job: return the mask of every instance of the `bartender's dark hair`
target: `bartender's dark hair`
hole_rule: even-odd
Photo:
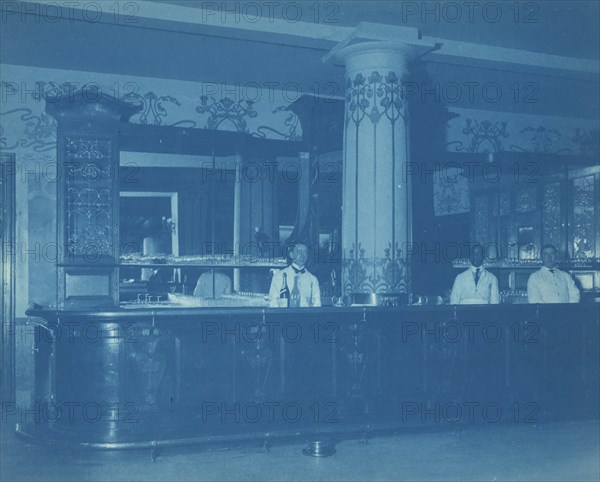
[[[544,244],[541,248],[540,253],[547,249],[551,249],[554,250],[555,253],[558,253],[558,251],[556,247],[552,244]]]
[[[302,240],[292,240],[294,241],[290,241],[286,242],[285,247],[285,252],[287,260],[291,259],[291,255],[292,251],[296,248],[297,245],[303,245],[307,247],[308,249],[308,243]]]

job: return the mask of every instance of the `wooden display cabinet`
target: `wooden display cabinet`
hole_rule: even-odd
[[[122,121],[126,121],[142,107],[115,100],[94,91],[84,90],[54,99],[46,99],[46,111],[57,120],[57,169],[58,175],[57,198],[57,244],[60,248],[57,263],[58,296],[57,307],[64,309],[78,309],[118,306],[119,288],[118,284],[119,218],[118,206],[119,202],[118,174],[120,145],[119,128]]]

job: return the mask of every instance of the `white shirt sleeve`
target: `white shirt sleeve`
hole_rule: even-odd
[[[317,277],[313,275],[310,276],[312,276],[311,283],[311,287],[312,291],[311,294],[312,306],[315,307],[321,307],[321,300],[319,283]]]
[[[460,304],[460,298],[461,284],[459,280],[460,274],[456,276],[451,292],[450,300],[450,304],[457,305],[455,304]]]
[[[492,276],[491,286],[490,299],[490,304],[499,304],[500,302],[500,296],[498,284],[498,280],[496,276]]]
[[[564,273],[568,287],[569,303],[578,303],[580,300],[580,292],[575,283],[572,277],[569,273]]]
[[[273,272],[269,294],[269,307],[278,307],[278,302],[280,291],[282,284],[283,280],[282,275],[282,270],[277,270]]]
[[[527,294],[529,303],[544,303],[538,280],[537,279],[537,272],[534,272],[529,276],[527,284]]]

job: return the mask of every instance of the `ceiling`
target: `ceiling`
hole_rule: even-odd
[[[304,92],[314,92],[317,84],[321,92],[342,96],[344,68],[331,62],[322,63],[322,58],[337,42],[320,40],[299,45],[279,35],[230,29],[231,19],[225,14],[223,25],[210,28],[198,23],[147,18],[131,23],[110,21],[109,11],[101,22],[89,22],[64,18],[53,21],[40,21],[30,15],[4,15],[0,37],[0,63],[147,77],[231,84],[247,82],[286,84],[292,81],[300,85]],[[465,11],[459,22],[438,21],[429,17],[422,19],[417,15],[401,17],[408,3],[419,6],[423,2],[353,1],[335,2],[321,1],[319,9],[321,30],[339,35],[340,27],[352,27],[363,21],[418,27],[422,35],[582,58],[599,59],[599,1],[524,2],[524,5],[538,5],[540,10],[533,12],[521,7],[520,14],[529,14],[537,23],[514,22],[514,10],[507,10],[497,23],[478,20],[476,9],[471,23]],[[429,76],[439,82],[497,82],[508,87],[515,82],[536,82],[540,87],[540,102],[527,105],[517,104],[507,95],[498,103],[460,101],[455,106],[597,119],[599,98],[597,75],[582,77],[541,69],[524,71],[502,64],[460,65],[449,60],[427,61],[426,68]],[[206,6],[207,2],[176,0],[150,0],[148,4],[164,12],[180,11],[189,16],[196,11],[177,9],[182,6],[195,8]],[[230,10],[238,3],[243,12],[252,5],[271,5],[273,18],[283,18],[282,11],[275,7],[286,2],[225,2]],[[297,2],[309,23],[316,2]],[[290,26],[298,27],[298,22],[288,22]],[[495,2],[506,6],[516,3]],[[432,2],[443,7],[445,2]],[[305,28],[314,27],[314,21]]]
[[[218,6],[217,16],[224,11],[225,18],[234,18],[236,11],[249,18],[257,12],[256,6],[264,5],[259,12],[266,17],[294,19],[325,25],[354,26],[363,21],[419,28],[423,36],[482,43],[501,47],[523,49],[550,54],[595,59],[600,58],[600,3],[596,0],[546,0],[535,2],[527,0],[503,0],[498,2],[456,1],[452,0],[407,2],[398,0],[321,0],[319,10],[315,6],[315,0],[289,2],[300,6],[299,10],[290,6],[286,9],[286,2],[228,1],[215,2]],[[155,2],[187,7],[201,8],[212,2],[189,0],[149,0]],[[494,6],[498,6],[502,9],[497,13]],[[493,4],[484,10],[484,6],[489,3]]]

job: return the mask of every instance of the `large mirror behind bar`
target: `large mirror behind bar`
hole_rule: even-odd
[[[120,253],[124,255],[131,253],[140,253],[147,255],[158,253],[170,254],[175,256],[179,256],[179,239],[177,227],[178,213],[178,192],[142,191],[120,191]]]
[[[129,172],[121,178],[121,197],[120,214],[121,238],[120,242],[122,255],[143,251],[143,247],[135,242],[141,238],[153,238],[150,245],[146,239],[145,246],[150,250],[144,255],[161,254],[171,254],[175,256],[216,254],[230,251],[233,242],[234,190],[234,172],[224,172],[222,176],[210,175],[204,168],[136,167],[134,171],[130,166],[124,166],[121,173]]]
[[[239,156],[201,156],[130,152],[122,152],[119,182],[120,192],[120,301],[130,308],[154,306],[264,306],[272,275],[271,270],[285,265],[285,252],[275,249],[266,249],[267,244],[280,245],[281,222],[293,224],[297,194],[294,184],[285,186],[288,200],[280,211],[276,201],[281,191],[276,167],[271,177],[256,174],[256,166],[262,166],[260,161],[245,161]]]

